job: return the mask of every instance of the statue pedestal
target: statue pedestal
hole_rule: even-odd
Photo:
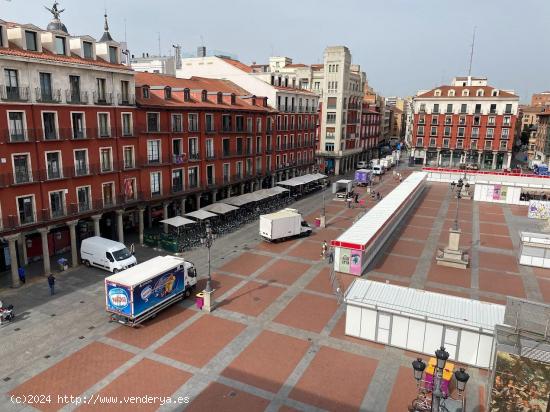
[[[461,269],[466,269],[468,265],[469,261],[469,255],[459,248],[461,231],[460,229],[456,230],[451,228],[449,231],[449,243],[447,247],[443,249],[438,249],[436,257],[436,262],[440,265],[449,267],[453,267]]]
[[[203,290],[204,297],[203,298],[203,305],[202,310],[206,312],[211,312],[214,308],[215,306],[213,298],[214,290],[213,290],[209,292],[205,290]]]
[[[321,215],[319,218],[320,222],[319,227],[321,228],[325,228],[326,226],[326,217],[325,215]]]

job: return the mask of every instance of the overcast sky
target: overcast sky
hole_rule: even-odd
[[[102,34],[104,6],[108,10],[111,33],[116,40],[124,40],[125,32],[131,53],[139,55],[143,52],[158,53],[158,35],[160,31],[162,53],[168,54],[173,43],[182,44],[184,52],[194,53],[202,38],[207,48],[226,51],[237,55],[244,63],[265,62],[271,54],[293,57],[294,62],[321,63],[324,47],[331,45],[347,45],[351,50],[353,62],[361,65],[374,89],[386,96],[396,95],[404,96],[448,82],[453,76],[467,74],[473,27],[477,28],[472,75],[488,76],[490,84],[499,88],[514,89],[524,102],[535,92],[550,89],[550,1],[545,0],[426,0],[280,0],[273,2],[262,0],[126,0],[106,1],[60,0],[60,8],[65,8],[62,19],[71,34],[89,34],[97,38]],[[0,0],[0,19],[46,26],[52,16],[43,7],[54,2],[43,0]]]

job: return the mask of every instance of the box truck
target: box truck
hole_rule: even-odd
[[[309,236],[312,230],[307,223],[303,219],[300,213],[295,209],[287,208],[277,212],[260,216],[259,231],[263,239],[272,242],[280,241],[296,237]]]
[[[337,181],[332,184],[332,194],[336,194],[336,198],[341,199],[346,199],[349,193],[353,192],[353,180],[342,179]]]
[[[355,181],[356,185],[361,186],[366,186],[371,182],[372,178],[372,170],[363,169],[359,169],[355,171]]]
[[[176,302],[191,295],[197,283],[197,272],[194,264],[180,257],[168,256],[157,256],[147,261],[105,278],[106,311],[110,313],[113,320],[129,326],[136,326],[147,319],[154,317],[157,313]]]

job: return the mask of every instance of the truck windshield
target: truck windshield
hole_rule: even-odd
[[[121,261],[129,258],[132,256],[128,249],[127,248],[123,248],[123,249],[116,251],[112,252],[112,253],[114,257],[117,261]]]

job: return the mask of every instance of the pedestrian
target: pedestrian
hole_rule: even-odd
[[[355,203],[356,203],[360,202],[358,201],[359,195],[357,192],[355,195]]]
[[[23,267],[19,267],[18,270],[18,275],[21,282],[21,283],[25,284],[26,283],[26,279],[25,270]]]
[[[333,263],[334,259],[334,249],[332,246],[329,253],[329,263]]]
[[[346,200],[347,204],[347,207],[350,208],[351,208],[352,198],[348,196]]]
[[[322,245],[322,249],[321,256],[323,259],[326,257],[327,248],[327,244],[326,240],[324,240]]]
[[[400,172],[399,175],[399,182],[401,183],[403,180],[403,178]]]
[[[135,246],[133,242],[130,246],[130,251],[131,255],[134,255],[135,253]]]
[[[54,289],[55,283],[55,277],[50,273],[47,279],[48,280],[48,284],[50,288],[51,295],[54,295],[55,293]]]
[[[380,192],[377,192],[376,196],[377,200],[380,200],[381,199],[381,195]]]

